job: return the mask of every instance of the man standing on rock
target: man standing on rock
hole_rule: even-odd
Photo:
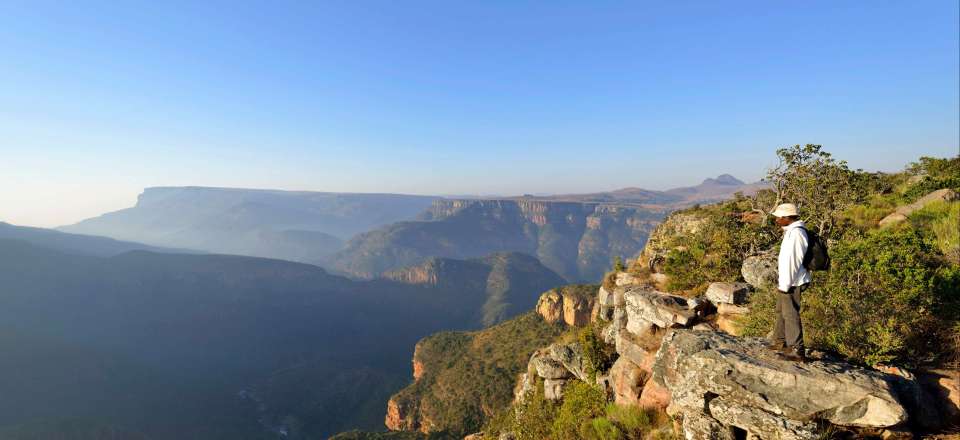
[[[800,361],[805,359],[803,336],[800,314],[801,294],[809,285],[812,276],[804,266],[803,261],[809,242],[804,222],[799,219],[799,213],[795,204],[780,204],[771,214],[775,217],[776,224],[782,227],[784,235],[778,258],[778,291],[776,308],[777,314],[770,347],[779,351],[787,358]]]

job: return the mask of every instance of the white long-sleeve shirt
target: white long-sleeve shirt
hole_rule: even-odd
[[[811,276],[803,265],[803,258],[808,246],[808,238],[804,228],[805,224],[798,220],[783,228],[784,236],[778,257],[778,289],[786,293],[791,287],[805,284],[811,282]]]

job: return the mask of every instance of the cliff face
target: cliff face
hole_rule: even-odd
[[[329,260],[332,268],[355,277],[372,278],[401,267],[418,264],[431,256],[466,258],[504,251],[522,252],[535,256],[546,266],[572,281],[598,279],[609,266],[614,255],[632,258],[642,249],[648,234],[664,215],[663,210],[632,206],[518,199],[514,200],[438,200],[415,221],[397,223],[359,236],[350,241],[344,249]]]
[[[424,287],[436,293],[438,298],[454,298],[461,304],[474,304],[475,315],[470,324],[474,326],[489,326],[528,310],[536,304],[538,294],[546,289],[564,284],[564,279],[529,255],[508,252],[467,260],[460,260],[433,257],[418,265],[388,272],[382,277],[390,280]]]

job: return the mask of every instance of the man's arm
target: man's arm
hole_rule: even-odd
[[[807,243],[804,232],[797,227],[788,231],[783,240],[778,258],[778,289],[782,292],[787,292],[791,287],[795,278],[801,267],[806,249]]]

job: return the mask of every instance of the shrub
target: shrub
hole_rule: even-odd
[[[776,229],[771,225],[740,221],[740,213],[749,207],[742,199],[732,201],[715,206],[700,208],[707,214],[705,223],[696,233],[673,238],[668,244],[672,248],[664,258],[663,271],[669,276],[666,289],[673,292],[688,291],[692,294],[702,293],[710,282],[719,281],[735,281],[740,278],[740,267],[744,258],[748,255],[761,249],[765,249],[774,243],[778,235]]]
[[[953,203],[937,202],[911,215],[911,221],[919,224],[919,226],[929,228],[936,242],[938,248],[948,261],[954,264],[960,264],[960,203]]]
[[[581,425],[603,415],[606,402],[605,393],[597,387],[581,381],[574,380],[568,383],[563,393],[563,402],[558,411],[553,423],[551,440],[575,440],[580,439]]]
[[[960,156],[948,159],[921,157],[918,162],[913,163],[908,166],[908,172],[923,177],[920,181],[908,187],[903,194],[905,201],[911,202],[933,191],[945,188],[951,188],[960,192]]]
[[[544,398],[543,382],[538,380],[537,388],[535,392],[527,398],[525,402],[512,408],[510,420],[506,424],[506,431],[513,432],[518,440],[541,440],[550,438],[551,431],[557,412],[557,404]]]
[[[597,327],[593,324],[583,328],[578,335],[578,341],[583,349],[585,369],[591,380],[595,380],[597,372],[609,370],[617,356],[615,347],[605,343],[599,335]]]
[[[929,353],[941,353],[937,338],[942,321],[939,317],[955,300],[958,276],[952,268],[942,268],[932,244],[913,228],[877,231],[860,240],[838,242],[831,251],[832,267],[823,280],[815,280],[813,287],[805,293],[803,316],[807,338],[813,346],[837,352],[851,360],[868,364],[884,363],[893,361],[915,364],[929,359]]]
[[[620,440],[625,438],[618,427],[612,423],[609,419],[601,417],[590,420],[588,423],[584,423],[580,428],[580,438],[586,440]]]
[[[644,432],[649,431],[653,423],[653,418],[648,411],[634,405],[625,406],[611,403],[607,405],[606,410],[607,418],[615,423],[627,438],[642,438]]]

